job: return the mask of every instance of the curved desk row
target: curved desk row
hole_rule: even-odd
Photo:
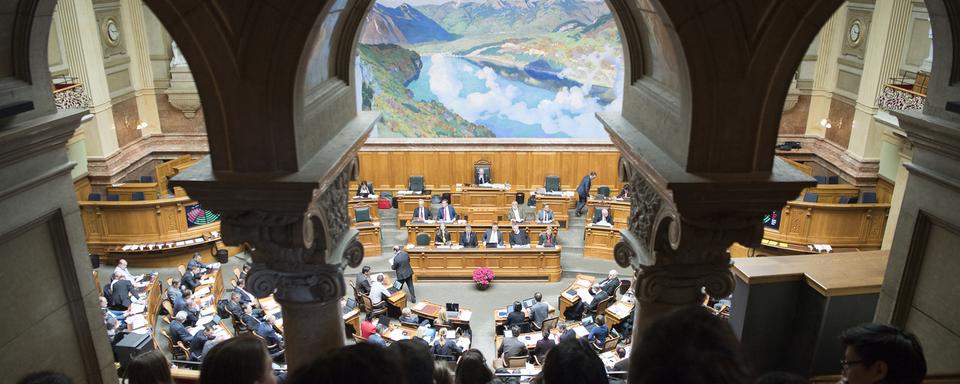
[[[471,279],[474,268],[489,267],[495,274],[495,281],[511,280],[522,281],[534,280],[555,282],[560,280],[561,274],[560,256],[562,247],[544,248],[533,246],[529,248],[464,248],[458,249],[450,248],[416,247],[407,249],[414,272],[415,279],[445,279],[462,280]]]
[[[458,243],[465,230],[466,225],[469,224],[472,230],[477,236],[478,245],[483,241],[483,237],[487,230],[492,228],[492,223],[462,223],[456,222],[452,223],[446,223],[446,229],[451,235],[451,242]],[[428,234],[430,238],[430,244],[434,243],[435,236],[436,232],[439,228],[440,223],[434,222],[416,222],[410,221],[407,226],[408,234],[408,244],[416,244],[416,238],[418,234]],[[548,227],[552,227],[554,235],[556,236],[558,227],[556,223],[545,224],[528,221],[519,224],[519,228],[527,230],[528,235],[531,244],[537,244],[540,234],[545,232]],[[498,223],[498,230],[503,235],[502,239],[504,243],[508,243],[509,235],[512,230],[511,223],[507,222]]]
[[[224,247],[219,236],[220,226],[218,221],[192,226],[188,224],[187,210],[198,203],[188,197],[177,197],[168,199],[135,201],[79,201],[88,249],[91,254],[100,256],[101,261],[113,263],[122,258],[126,259],[132,267],[167,267],[185,263],[194,252],[200,252],[207,262],[213,262],[216,249]]]
[[[764,239],[789,244],[806,246],[812,244],[826,244],[838,248],[878,249],[881,245],[889,210],[891,204],[838,204],[789,201],[781,211],[779,222],[775,227],[765,226]]]

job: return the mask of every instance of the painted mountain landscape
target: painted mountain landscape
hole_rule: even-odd
[[[374,137],[429,137],[566,138],[601,138],[607,135],[595,117],[596,111],[619,110],[621,102],[623,58],[618,28],[603,0],[495,0],[439,2],[435,0],[408,0],[404,3],[381,0],[367,16],[358,49],[357,73],[360,78],[362,109],[382,111],[383,120],[374,132]]]

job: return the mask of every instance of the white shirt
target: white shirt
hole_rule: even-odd
[[[441,216],[444,221],[448,221],[452,220],[452,217],[450,217],[450,207],[448,206],[446,207],[442,207],[441,210]]]
[[[133,275],[129,272],[127,268],[122,268],[119,265],[115,267],[114,274],[119,273],[120,273],[129,281],[134,282],[135,280]]]
[[[489,239],[487,239],[487,243],[499,243],[498,238],[498,234],[499,230],[492,230],[491,233],[491,235]]]
[[[384,297],[389,297],[390,295],[389,291],[384,287],[382,283],[378,281],[372,281],[371,284],[370,299],[371,297],[371,304],[376,305],[382,302]]]
[[[522,218],[518,208],[512,209],[512,211],[514,216],[513,220],[522,220]]]

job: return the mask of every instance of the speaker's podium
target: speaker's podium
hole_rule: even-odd
[[[735,277],[736,287],[731,302],[730,323],[758,372],[777,370],[793,372],[805,376],[836,374],[840,368],[836,363],[844,354],[837,337],[844,329],[873,320],[889,252],[885,251],[868,251],[769,257],[737,258],[731,268]]]
[[[151,334],[128,333],[113,345],[113,349],[117,363],[120,363],[121,369],[125,369],[133,359],[142,354],[154,350]]]

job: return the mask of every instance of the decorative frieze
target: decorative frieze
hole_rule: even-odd
[[[884,85],[877,100],[877,105],[879,109],[886,111],[917,111],[922,112],[926,103],[926,96],[887,84],[889,85]]]

